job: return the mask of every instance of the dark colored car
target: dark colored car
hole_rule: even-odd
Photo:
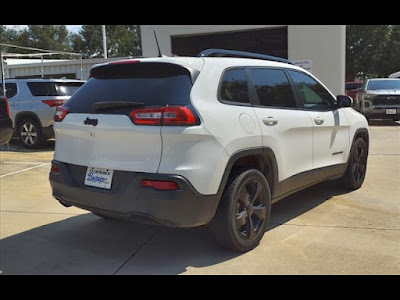
[[[3,91],[0,87],[0,145],[4,145],[4,144],[8,143],[12,136],[13,130],[12,126],[12,122],[10,118],[10,112],[7,98],[3,95]]]
[[[362,82],[346,82],[345,87],[345,91],[346,95],[350,96],[354,101],[355,98],[357,93],[357,89],[361,88],[362,84]]]

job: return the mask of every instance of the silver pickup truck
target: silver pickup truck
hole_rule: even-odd
[[[359,111],[366,116],[367,119],[391,119],[396,121],[400,120],[400,79],[394,78],[381,78],[377,79],[370,79],[366,81],[358,91],[355,101],[355,109]]]

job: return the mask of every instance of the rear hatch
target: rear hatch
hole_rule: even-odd
[[[160,124],[150,122],[152,117],[157,117],[157,107],[183,106],[193,110],[190,104],[190,93],[195,71],[177,64],[162,62],[123,61],[93,67],[91,71],[91,77],[83,87],[76,92],[64,106],[59,108],[56,113],[61,116],[59,121],[54,124],[56,143],[54,159],[62,162],[91,167],[118,170],[156,173],[161,159],[162,147],[161,128]],[[145,114],[133,114],[135,110],[147,110]],[[141,124],[135,124],[134,116],[139,117]],[[141,115],[148,118],[140,119]]]

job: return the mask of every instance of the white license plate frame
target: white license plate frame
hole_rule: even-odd
[[[112,180],[113,178],[113,174],[114,170],[102,168],[91,167],[87,167],[84,184],[88,186],[96,187],[104,189],[111,189]]]

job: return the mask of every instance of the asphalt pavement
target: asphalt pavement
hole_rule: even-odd
[[[220,248],[204,228],[173,229],[121,221],[105,220],[78,208],[61,206],[52,196],[48,177],[55,141],[50,141],[40,150],[25,150],[17,139],[10,142],[10,149],[2,145],[0,153],[0,269],[3,274],[224,274],[400,274],[400,124],[389,121],[373,121],[370,125],[370,150],[366,180],[360,190],[349,192],[339,187],[334,181],[322,183],[285,198],[272,206],[271,223],[266,234],[258,247],[250,252],[239,254]]]

